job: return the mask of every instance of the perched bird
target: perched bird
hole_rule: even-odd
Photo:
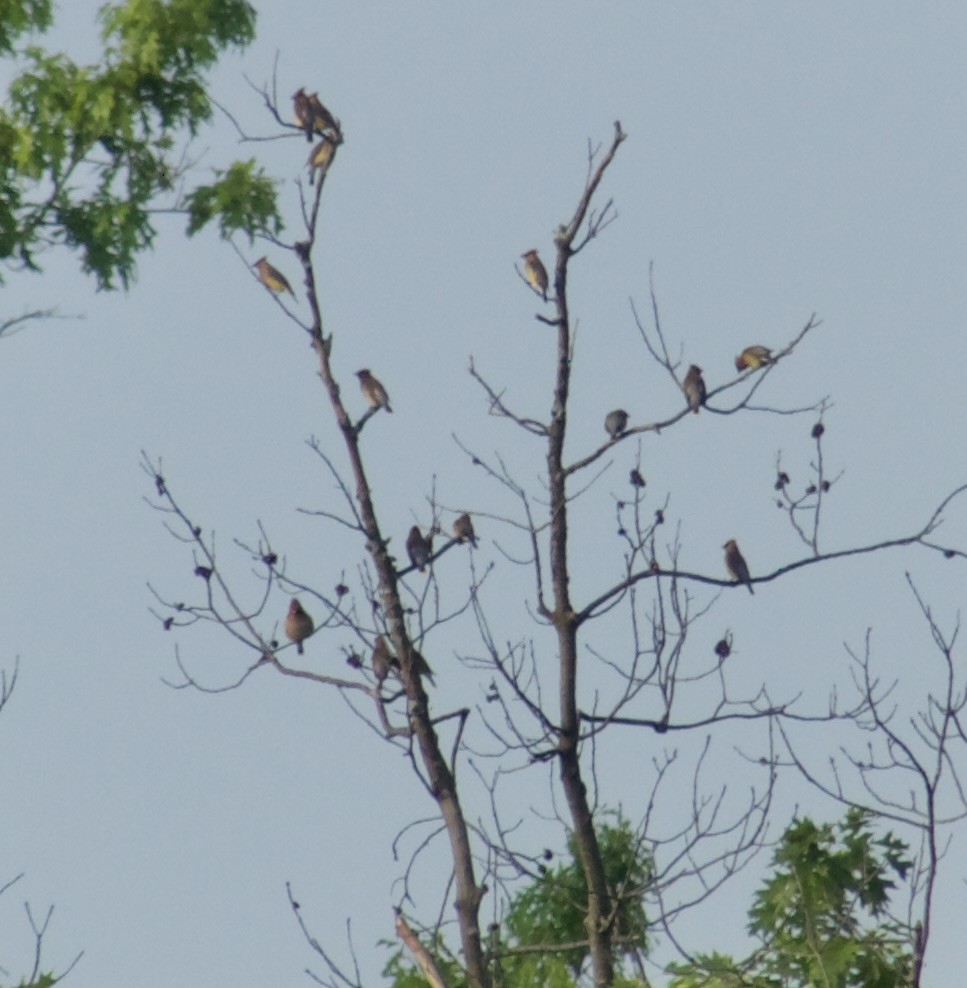
[[[707,389],[701,373],[701,368],[693,364],[689,368],[682,384],[682,388],[687,400],[688,406],[694,413],[698,414],[700,407],[706,403]]]
[[[298,599],[292,598],[284,623],[284,632],[287,637],[296,644],[298,654],[303,654],[304,650],[302,642],[314,632],[314,624],[312,618],[302,607]]]
[[[374,675],[380,686],[386,680],[391,672],[398,672],[398,663],[395,657],[391,652],[383,636],[379,635],[376,640],[372,655],[371,662]]]
[[[305,132],[307,141],[311,142],[313,130],[313,113],[310,104],[310,98],[306,93],[304,88],[300,87],[292,96],[293,104],[293,114],[295,121],[301,129]]]
[[[309,171],[309,181],[310,185],[314,184],[316,172],[325,173],[332,161],[335,153],[336,146],[330,137],[325,137],[311,150],[307,163]]]
[[[391,673],[399,678],[401,671],[400,662],[391,650],[383,635],[379,635],[376,640],[371,660],[374,675],[381,686]],[[426,660],[419,651],[413,647],[414,667],[417,674],[428,678],[431,684],[435,685],[433,673]]]
[[[542,297],[544,302],[547,302],[548,276],[545,268],[539,257],[536,249],[531,249],[521,255],[524,260],[523,273],[526,280]]]
[[[765,346],[759,345],[752,345],[745,348],[740,355],[735,358],[735,365],[737,370],[740,371],[747,369],[757,369],[763,365],[771,362],[771,350]]]
[[[464,513],[455,520],[453,527],[453,534],[456,539],[462,543],[469,542],[475,549],[477,546],[477,541],[471,519],[468,513]]]
[[[738,583],[745,583],[750,593],[754,595],[754,590],[750,582],[750,572],[747,564],[739,549],[735,540],[731,539],[724,544],[725,554],[725,565],[731,577]]]
[[[384,408],[387,412],[392,413],[387,392],[381,383],[372,375],[368,369],[363,369],[356,372],[356,375],[359,379],[362,392],[371,408],[375,409]]]
[[[341,129],[338,122],[324,105],[320,101],[317,92],[308,95],[308,106],[312,121],[312,127],[315,132],[322,134],[328,131],[337,134],[341,133]]]
[[[605,423],[605,428],[611,439],[617,438],[620,434],[624,432],[628,421],[628,413],[622,409],[618,409],[611,412],[606,416]]]
[[[421,676],[425,676],[435,687],[434,675],[424,656],[413,647],[413,654],[416,672]]]
[[[263,256],[252,265],[257,271],[258,277],[262,284],[271,292],[277,295],[286,291],[294,297],[294,293],[286,278]]]
[[[418,526],[414,525],[409,532],[406,542],[406,549],[412,565],[417,567],[420,573],[425,572],[425,567],[432,554],[432,532],[425,539],[422,535]]]

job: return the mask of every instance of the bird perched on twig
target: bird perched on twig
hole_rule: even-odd
[[[544,302],[548,302],[547,291],[549,283],[547,271],[539,258],[537,249],[530,249],[521,255],[524,260],[523,273],[526,280],[536,292],[540,294]]]
[[[463,513],[455,521],[453,527],[453,535],[461,543],[469,542],[475,549],[477,546],[477,541],[471,519],[468,513]]]
[[[771,349],[761,345],[752,345],[745,348],[740,355],[735,358],[735,365],[737,370],[740,371],[747,369],[757,369],[762,366],[771,362]]]
[[[392,413],[387,392],[383,385],[372,375],[368,369],[363,369],[356,372],[356,375],[359,379],[362,392],[371,408],[375,409],[384,408],[387,412]]]
[[[302,607],[298,599],[292,598],[284,623],[284,632],[287,637],[296,644],[298,654],[304,654],[303,641],[313,634],[314,624],[312,618]]]
[[[701,368],[693,364],[689,368],[682,384],[682,388],[685,394],[689,408],[697,415],[700,407],[706,403],[707,391],[702,375]]]
[[[425,572],[425,567],[432,554],[432,532],[428,533],[427,537],[423,537],[418,526],[414,525],[409,532],[406,542],[406,549],[412,565],[417,567],[420,573]]]
[[[387,679],[390,673],[394,671],[398,672],[398,664],[395,657],[391,652],[383,636],[379,635],[376,640],[372,655],[371,662],[374,675],[380,686]]]
[[[614,439],[624,432],[628,421],[628,413],[622,409],[616,409],[607,415],[605,421],[605,428],[611,439]]]
[[[376,640],[371,661],[374,674],[380,686],[387,679],[390,674],[400,677],[401,671],[400,663],[397,657],[391,650],[383,635],[379,635]],[[435,686],[433,673],[426,660],[417,649],[413,646],[414,668],[418,675],[426,677]]]
[[[731,539],[724,544],[725,554],[725,565],[731,577],[738,583],[745,583],[750,593],[754,595],[754,590],[750,582],[751,578],[749,568],[734,539]]]
[[[251,265],[256,269],[259,280],[270,292],[277,295],[286,291],[294,297],[294,293],[287,279],[263,256]]]
[[[336,146],[332,139],[326,135],[311,151],[307,163],[309,171],[309,184],[313,185],[317,173],[326,173],[334,157]]]
[[[336,135],[342,134],[339,123],[326,107],[319,101],[318,92],[308,95],[308,105],[312,118],[312,126],[316,133],[330,132]]]
[[[292,96],[293,104],[293,114],[295,121],[299,127],[303,129],[306,135],[306,139],[311,142],[313,130],[313,117],[309,102],[309,98],[304,88],[300,87]]]

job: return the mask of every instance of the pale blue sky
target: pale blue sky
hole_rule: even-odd
[[[466,373],[469,354],[525,415],[547,415],[554,343],[513,267],[529,246],[550,257],[554,228],[571,215],[585,175],[587,141],[608,142],[616,118],[629,135],[602,187],[619,218],[572,267],[570,306],[580,323],[569,450],[576,454],[600,443],[605,411],[623,405],[638,422],[666,416],[682,399],[641,348],[627,299],[647,315],[650,261],[669,343],[704,368],[710,387],[730,379],[733,356],[749,342],[783,346],[815,311],[824,323],[759,394],[764,402],[797,405],[831,395],[826,456],[845,475],[828,501],[824,545],[831,549],[911,532],[967,473],[961,407],[967,255],[966,8],[953,3],[499,3],[458,10],[443,2],[262,5],[257,44],[219,69],[213,91],[253,133],[272,130],[242,75],[264,82],[279,51],[279,92],[317,88],[347,135],[328,181],[317,269],[335,361],[355,413],[363,410],[351,372],[367,365],[387,384],[396,412],[367,426],[365,444],[380,516],[399,547],[414,519],[424,524],[434,474],[442,503],[486,512],[508,504],[454,446],[452,432],[485,454],[499,449],[530,484],[543,466],[538,443],[492,417]],[[388,844],[401,825],[433,809],[400,755],[364,728],[336,694],[266,674],[218,698],[169,689],[175,648],[207,684],[222,684],[248,661],[223,634],[164,634],[149,613],[148,581],[176,600],[196,592],[189,559],[141,499],[152,491],[138,465],[141,448],[162,457],[170,487],[217,543],[240,588],[257,593],[232,539],[254,540],[261,519],[297,574],[325,589],[355,571],[360,547],[295,508],[334,507],[331,482],[303,442],[311,435],[342,456],[309,350],[230,249],[208,234],[187,243],[171,219],[128,296],[95,294],[67,255],[50,255],[45,276],[11,275],[4,291],[4,317],[43,305],[84,319],[43,323],[0,342],[0,447],[5,585],[0,666],[22,665],[17,691],[0,718],[0,882],[23,870],[27,878],[0,900],[0,960],[16,975],[29,966],[30,941],[21,903],[57,904],[47,960],[56,967],[85,949],[70,985],[303,984],[311,958],[287,909],[283,883],[291,879],[315,934],[340,954],[347,915],[369,976],[382,966],[400,871]],[[737,637],[733,686],[822,704],[832,684],[849,681],[843,641],[859,646],[868,627],[886,678],[901,674],[911,702],[933,655],[902,575],[908,568],[948,627],[965,601],[964,565],[906,551],[792,575],[755,593],[725,592],[691,642],[701,661],[725,626]],[[641,444],[653,506],[671,494],[670,521],[682,520],[683,568],[723,576],[721,543],[737,537],[754,573],[767,572],[804,554],[771,499],[776,450],[798,481],[810,459],[809,418],[701,415]],[[610,491],[624,493],[634,443],[611,456],[612,469],[576,509],[574,595],[588,597],[621,572]],[[653,756],[689,742],[626,732],[598,754],[604,801],[640,810]],[[291,238],[300,234],[292,180],[302,173],[304,141],[240,147],[221,119],[197,143],[201,171],[256,153],[281,179]],[[485,599],[501,639],[533,634],[539,650],[553,648],[548,632],[518,620],[533,584],[494,548],[500,533],[480,523],[480,560],[499,564]],[[480,649],[468,622],[428,644],[441,711],[480,702],[489,678],[460,668],[451,655]],[[960,969],[957,927],[965,909],[963,834],[951,847],[928,976],[946,985]],[[685,926],[692,947],[728,949],[740,929],[751,874],[713,908]],[[84,35],[97,4],[74,0],[56,45]],[[434,915],[443,848],[420,875],[423,915]],[[716,767],[746,785],[732,734],[716,742]],[[526,773],[506,811],[526,813],[540,777]],[[447,553],[440,582],[465,583],[468,557]],[[321,669],[340,662],[338,638],[310,642]],[[967,548],[964,506],[942,529],[945,541]],[[822,805],[790,777],[780,805]],[[472,816],[486,810],[464,768]],[[268,254],[295,282],[293,261],[274,249]],[[533,839],[562,843],[547,827]]]

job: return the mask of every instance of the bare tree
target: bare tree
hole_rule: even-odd
[[[435,573],[439,558],[475,539],[460,520],[452,537],[443,537],[443,518],[467,513],[428,494],[428,512],[406,540],[408,563],[391,553],[365,464],[366,429],[388,427],[389,394],[367,370],[358,372],[369,410],[354,420],[331,362],[340,332],[325,327],[314,267],[322,192],[344,135],[328,112],[319,132],[332,143],[310,189],[298,185],[305,237],[290,244],[264,230],[253,231],[275,249],[289,251],[299,264],[310,316],[302,320],[285,301],[286,282],[263,265],[254,273],[272,294],[281,316],[305,337],[343,443],[339,453],[314,440],[309,444],[334,481],[342,507],[316,514],[355,535],[362,555],[356,573],[327,591],[291,572],[263,526],[254,544],[240,539],[233,546],[255,564],[255,592],[238,584],[214,542],[172,492],[160,460],[144,454],[143,465],[170,530],[191,552],[199,589],[190,604],[157,590],[157,616],[167,629],[209,621],[221,627],[249,661],[239,677],[214,689],[236,689],[261,669],[338,689],[365,723],[407,754],[414,775],[433,803],[437,827],[417,848],[418,856],[442,833],[447,841],[453,878],[439,898],[455,907],[461,962],[469,986],[490,988],[494,960],[509,948],[483,942],[480,905],[488,888],[497,894],[519,877],[536,874],[534,851],[506,818],[499,787],[509,773],[555,765],[560,790],[551,782],[548,796],[574,840],[586,885],[586,946],[595,986],[614,984],[617,960],[628,945],[618,920],[623,898],[645,896],[654,922],[674,940],[673,922],[682,911],[706,899],[763,847],[779,759],[771,742],[797,724],[877,721],[881,700],[871,684],[852,706],[805,710],[796,695],[773,698],[765,687],[743,696],[730,685],[731,631],[723,633],[712,654],[698,654],[691,639],[722,593],[744,582],[750,592],[797,569],[912,544],[946,554],[957,552],[934,541],[934,532],[955,491],[917,529],[866,545],[820,550],[820,526],[825,498],[838,478],[828,476],[823,451],[825,399],[799,409],[757,405],[755,397],[819,323],[811,315],[775,353],[758,354],[732,379],[708,390],[696,366],[686,369],[666,337],[652,285],[650,326],[631,308],[645,350],[683,394],[679,409],[655,421],[632,422],[625,413],[609,417],[607,440],[573,460],[566,447],[575,356],[575,329],[567,292],[571,267],[617,216],[611,199],[597,207],[601,186],[627,137],[618,122],[608,146],[588,149],[586,178],[573,213],[557,229],[551,274],[531,250],[521,273],[544,305],[536,319],[556,333],[553,384],[547,421],[516,412],[501,387],[490,382],[471,360],[470,371],[494,414],[543,443],[539,489],[529,490],[501,456],[463,450],[510,499],[508,512],[474,512],[506,533],[502,562],[472,568],[469,585],[458,591],[440,586]],[[572,506],[592,493],[613,449],[643,437],[667,433],[700,410],[723,416],[745,414],[812,415],[815,452],[810,483],[796,495],[778,457],[776,495],[808,553],[764,574],[751,575],[735,542],[725,544],[731,579],[680,568],[681,532],[662,544],[670,501],[647,508],[640,458],[629,476],[629,493],[613,503],[622,557],[607,583],[577,601],[571,591],[575,560]],[[658,742],[650,751],[653,781],[635,835],[654,863],[647,887],[630,889],[609,881],[596,827],[614,795],[601,791],[594,754],[606,735],[630,731]],[[461,651],[464,663],[489,681],[484,704],[436,711],[425,684],[444,668],[427,644],[441,627],[457,621],[465,637],[472,617],[477,632]],[[480,593],[498,564],[513,572],[517,563],[533,586],[534,622],[554,635],[554,662],[529,634],[497,632]],[[754,724],[761,777],[741,798],[708,777],[713,741]],[[313,634],[338,643],[349,667],[342,675],[317,673],[296,657]],[[473,762],[469,778],[484,795],[490,815],[474,819],[464,806],[468,782],[457,783],[460,766],[473,751],[493,761],[489,772]],[[300,925],[330,971],[323,984],[359,985],[359,971],[338,966],[310,934],[290,894]],[[672,777],[690,779],[691,800],[670,825],[663,795]],[[444,977],[432,971],[420,935],[401,913],[399,934],[431,981]],[[691,765],[663,746],[666,734],[694,740]],[[297,652],[276,638],[281,596],[298,597],[283,628]],[[178,651],[179,687],[208,688]],[[261,92],[271,117],[283,125],[274,86]],[[422,927],[437,945],[444,906],[437,920]],[[951,712],[944,722],[945,739],[960,724]],[[409,868],[403,873],[403,901],[410,901]],[[633,960],[644,979],[641,952]],[[615,628],[624,642],[615,653]]]

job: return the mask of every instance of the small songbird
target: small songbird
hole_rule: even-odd
[[[471,519],[468,513],[464,513],[455,520],[453,527],[453,534],[456,539],[462,543],[469,542],[475,549],[477,546],[477,541]]]
[[[752,345],[745,348],[740,355],[735,358],[735,365],[738,372],[749,368],[754,370],[764,365],[771,362],[771,349],[761,345]]]
[[[418,526],[414,525],[409,532],[406,542],[406,549],[412,565],[417,567],[420,573],[425,572],[425,567],[432,554],[432,532],[425,539],[422,535]]]
[[[618,409],[611,412],[606,416],[605,423],[605,428],[611,439],[617,438],[620,434],[624,432],[628,421],[628,413],[622,409]]]
[[[325,137],[311,150],[307,163],[309,171],[309,183],[313,186],[316,173],[325,173],[332,161],[335,153],[336,145],[329,137]]]
[[[251,265],[256,268],[259,280],[272,293],[277,295],[286,291],[294,297],[294,293],[286,278],[263,256]]]
[[[308,95],[308,106],[312,119],[312,126],[316,133],[322,134],[328,131],[338,135],[341,131],[339,123],[330,112],[320,101],[317,92]]]
[[[429,680],[431,684],[435,685],[434,675],[424,656],[414,648],[413,652],[416,672],[421,676],[425,676]]]
[[[750,570],[734,539],[731,539],[724,544],[725,554],[725,565],[731,577],[738,583],[745,583],[750,593],[754,595],[754,590],[750,582]]]
[[[356,375],[359,379],[362,392],[371,408],[376,409],[384,408],[387,412],[392,413],[387,392],[381,383],[372,375],[368,369],[363,369],[356,372]]]
[[[292,96],[293,104],[293,114],[295,121],[305,132],[307,141],[311,142],[313,130],[314,117],[310,103],[310,98],[306,93],[304,88],[300,87]]]
[[[314,624],[312,618],[302,607],[298,599],[292,598],[284,623],[284,634],[297,645],[297,654],[303,654],[303,641],[314,633]]]
[[[372,655],[371,662],[374,675],[380,686],[387,679],[391,672],[398,673],[399,666],[397,660],[388,647],[384,637],[380,635],[376,640]]]
[[[698,414],[700,407],[705,404],[707,395],[706,385],[702,377],[701,368],[693,364],[689,368],[682,384],[682,388],[687,400],[688,406],[694,413]]]
[[[524,260],[523,273],[526,280],[542,297],[544,302],[548,302],[547,291],[549,282],[547,272],[539,257],[536,249],[530,249],[521,255]]]

